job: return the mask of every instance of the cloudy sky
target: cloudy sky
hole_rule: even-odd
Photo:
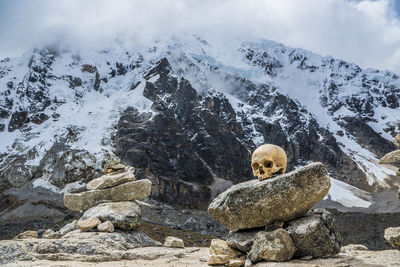
[[[56,40],[89,46],[115,37],[122,33],[149,39],[163,37],[182,32],[199,34],[205,38],[213,38],[221,42],[228,42],[233,38],[263,38],[277,41],[292,47],[300,47],[324,55],[329,55],[356,63],[363,67],[371,67],[391,70],[400,73],[400,4],[394,0],[225,0],[112,0],[0,0],[0,58],[18,56],[35,46]]]

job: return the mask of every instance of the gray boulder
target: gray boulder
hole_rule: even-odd
[[[82,216],[81,220],[98,217],[102,222],[108,221],[112,222],[115,227],[127,230],[131,230],[136,228],[140,225],[141,221],[141,208],[134,202],[113,202],[111,203],[103,203],[89,209]]]
[[[117,202],[120,201],[128,201],[145,198],[150,195],[152,182],[146,179],[142,179],[144,180],[135,181],[122,184],[114,187],[103,189],[87,191],[86,192],[71,194],[64,194],[64,205],[71,210],[78,211],[85,210],[98,204],[102,202],[109,201]]]
[[[253,180],[235,185],[231,187],[214,199],[209,206],[208,211],[217,221],[223,224],[231,231],[236,231],[240,229],[246,229],[264,226],[268,225],[275,221],[279,221],[286,222],[297,218],[305,214],[329,192],[330,184],[330,179],[326,169],[322,163],[313,163],[289,173],[283,174],[273,178],[262,181]]]
[[[317,258],[324,258],[333,256],[337,254],[341,251],[341,239],[340,235],[336,229],[334,220],[326,210],[320,209],[308,214],[309,215],[290,222],[288,227],[286,229],[291,237],[296,248],[295,257],[311,256]]]
[[[248,255],[248,256],[253,264],[262,260],[271,261],[275,261],[279,262],[291,260],[296,249],[293,244],[291,239],[287,232],[283,229],[278,229],[271,232],[262,231],[258,233],[255,237],[253,245]]]

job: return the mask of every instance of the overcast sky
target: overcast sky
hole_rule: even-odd
[[[210,37],[225,43],[232,38],[251,38],[258,37],[277,41],[289,46],[303,48],[324,55],[329,55],[359,64],[362,67],[371,67],[391,70],[400,74],[400,24],[399,15],[400,7],[395,0],[278,0],[131,0],[4,0],[0,0],[0,58],[18,56],[35,46],[58,39],[76,44],[89,46],[113,38],[121,33],[134,36],[139,34],[149,39],[166,36],[182,32],[199,34],[205,38]]]

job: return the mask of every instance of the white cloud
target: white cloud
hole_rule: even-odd
[[[110,39],[122,33],[128,36],[138,36],[149,40],[182,32],[192,32],[222,42],[228,42],[233,38],[248,38],[259,37],[273,40],[295,47],[301,47],[325,55],[329,55],[359,64],[363,67],[371,67],[387,69],[400,73],[400,22],[393,8],[395,0],[359,1],[337,0],[211,0],[134,0],[130,1],[118,0],[56,0],[32,0],[28,1],[18,0],[8,2],[10,12],[0,18],[0,56],[17,55],[40,43],[61,39],[72,43],[90,45]]]

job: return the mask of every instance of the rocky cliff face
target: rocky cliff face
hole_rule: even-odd
[[[233,184],[253,179],[250,164],[251,153],[259,144],[270,143],[281,146],[288,153],[289,171],[313,161],[320,161],[325,164],[332,178],[332,188],[328,199],[346,207],[368,208],[373,203],[370,193],[400,184],[392,167],[378,164],[379,157],[395,148],[391,141],[395,134],[400,131],[400,82],[396,74],[386,71],[362,69],[356,65],[329,57],[322,57],[300,49],[294,49],[269,41],[239,44],[233,49],[220,49],[197,37],[184,37],[177,39],[155,42],[153,47],[129,46],[117,42],[96,50],[77,52],[67,48],[54,46],[33,51],[19,58],[5,59],[0,62],[0,184],[0,223],[35,221],[49,218],[47,211],[57,210],[57,219],[69,215],[56,201],[33,198],[29,201],[20,196],[29,187],[30,193],[40,196],[45,192],[58,200],[65,192],[100,175],[103,163],[112,157],[119,156],[123,163],[136,167],[136,177],[149,179],[153,181],[152,198],[177,206],[204,209],[213,197]],[[28,207],[43,206],[43,215],[29,217],[22,212]]]

